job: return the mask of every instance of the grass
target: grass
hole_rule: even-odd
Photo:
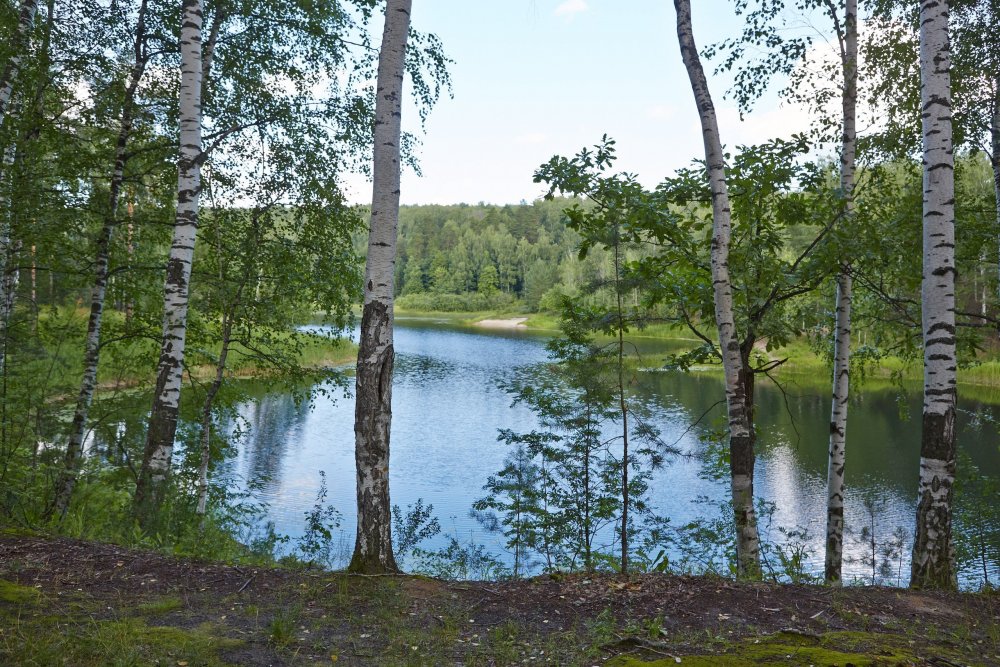
[[[5,619],[6,628],[0,635],[0,657],[12,665],[72,665],[76,667],[130,666],[164,664],[184,666],[220,667],[231,664],[219,657],[220,652],[238,647],[244,642],[218,634],[212,625],[205,624],[189,629],[161,626],[151,626],[139,618],[124,618],[119,620],[73,619],[65,617],[22,618]]]
[[[82,570],[63,559],[31,558],[12,570],[0,562],[0,574],[25,583],[38,582],[38,589],[6,581],[0,585],[0,665],[165,665],[185,667],[237,664],[356,664],[427,665],[606,664],[624,667],[683,665],[814,665],[818,666],[914,664],[929,657],[942,658],[942,664],[975,664],[979,655],[989,659],[998,652],[994,599],[979,593],[935,598],[905,590],[887,594],[877,589],[841,589],[831,600],[828,589],[738,583],[702,577],[632,577],[635,586],[622,590],[613,576],[551,578],[507,583],[448,582],[421,577],[360,577],[337,573],[259,569],[254,572],[207,563],[170,559],[134,559],[124,550],[95,543],[89,546],[56,539],[51,554],[75,554],[90,566]],[[840,599],[859,613],[828,623],[826,614],[812,623],[802,614]],[[8,536],[24,555],[41,554],[38,537],[20,542]],[[108,579],[118,560],[137,563],[131,575]],[[898,623],[861,623],[877,609]],[[156,598],[145,584],[155,577],[162,593]],[[61,584],[70,571],[75,581],[70,589]],[[760,624],[762,606],[773,621]]]
[[[779,632],[772,635],[746,640],[719,642],[719,653],[683,656],[681,664],[696,667],[727,665],[733,667],[752,667],[758,665],[811,665],[817,667],[840,667],[847,664],[862,667],[915,663],[919,656],[915,655],[906,636],[853,632],[831,632],[820,635],[807,633]],[[674,656],[648,661],[626,656],[613,659],[607,664],[613,667],[664,667],[677,664],[678,658]],[[664,652],[660,646],[648,645],[651,653]]]

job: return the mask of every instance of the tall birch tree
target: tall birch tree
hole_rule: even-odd
[[[842,202],[842,225],[849,228],[854,210],[858,81],[858,0],[806,0],[795,3],[795,10],[808,13],[817,11],[826,20],[837,42],[836,66],[824,62],[813,50],[812,20],[808,31],[798,31],[784,15],[790,3],[759,0],[736,3],[737,11],[745,16],[745,26],[740,37],[710,48],[710,52],[729,52],[720,67],[726,69],[738,67],[733,92],[742,111],[747,112],[778,74],[789,78],[781,93],[786,99],[813,110],[816,123],[814,133],[822,141],[832,141],[836,131],[840,155],[840,186]],[[828,466],[825,578],[828,583],[839,585],[842,571],[844,482],[851,354],[851,332],[853,281],[848,252],[842,254],[836,282],[833,381]],[[839,123],[826,111],[825,106],[834,88],[839,92],[840,105]]]
[[[22,62],[26,52],[38,5],[37,0],[22,0],[18,20],[17,30],[12,45],[12,51],[0,74],[0,125],[4,122],[8,114],[16,79],[20,71]]]
[[[923,236],[922,323],[924,350],[924,393],[918,502],[911,566],[911,587],[952,589],[957,586],[954,550],[952,539],[952,504],[956,467],[956,445],[955,422],[956,411],[955,244],[954,158],[952,141],[950,55],[947,0],[922,0],[920,6],[921,119],[923,142]]]
[[[191,268],[197,231],[201,186],[202,134],[202,0],[183,0],[180,32],[181,70],[179,97],[180,146],[179,151],[176,219],[164,286],[164,308],[161,352],[142,465],[137,484],[135,500],[136,517],[145,528],[151,526],[162,500],[169,472],[178,417],[185,348]]]
[[[16,80],[29,44],[30,34],[33,26],[38,4],[37,0],[22,0],[18,20],[17,30],[12,41],[11,53],[0,74],[0,129],[6,128]],[[7,276],[7,260],[11,253],[11,231],[10,218],[7,211],[0,211],[0,271],[0,307],[4,311],[0,319],[0,335],[6,337],[6,328],[13,302],[13,290],[11,285],[16,283],[16,276]],[[16,149],[12,131],[3,150],[2,166],[0,166],[0,179],[9,179],[9,172],[14,162]],[[5,208],[9,208],[12,203],[8,201]],[[0,188],[4,187],[0,180]]]
[[[355,548],[348,570],[361,573],[393,572],[398,570],[392,549],[389,486],[389,459],[392,376],[394,359],[393,326],[394,273],[400,192],[401,105],[405,55],[410,22],[411,0],[388,0],[378,68],[374,131],[373,196],[364,284],[364,300],[356,378],[355,455],[357,474],[357,531]]]
[[[846,439],[851,351],[851,316],[853,281],[847,258],[842,258],[843,264],[837,277],[833,381],[827,488],[827,520],[824,578],[828,584],[840,585],[842,578],[844,527],[844,478],[846,459]],[[846,0],[843,25],[833,16],[837,29],[843,85],[841,98],[842,116],[842,137],[840,155],[840,182],[847,224],[854,209],[855,170],[857,138],[856,131],[858,76],[858,0]]]
[[[114,149],[114,161],[109,182],[108,199],[101,226],[95,245],[94,274],[90,298],[90,309],[84,346],[83,375],[77,396],[64,458],[63,469],[56,482],[53,510],[61,518],[68,509],[81,462],[88,415],[96,387],[101,347],[101,334],[108,280],[112,238],[119,223],[119,212],[126,167],[129,156],[127,149],[133,132],[133,125],[137,111],[137,94],[150,58],[147,46],[147,0],[142,0],[139,6],[135,24],[132,61],[121,107],[119,126]]]
[[[700,118],[712,196],[713,228],[711,251],[711,273],[714,295],[715,316],[724,371],[728,420],[732,504],[735,518],[738,574],[743,577],[756,577],[760,575],[760,546],[753,499],[754,441],[748,403],[748,383],[752,382],[752,375],[745,365],[734,320],[732,286],[729,273],[729,250],[731,234],[731,213],[726,175],[726,166],[715,109],[693,33],[690,0],[673,0],[677,16],[677,32],[682,58],[688,74]]]

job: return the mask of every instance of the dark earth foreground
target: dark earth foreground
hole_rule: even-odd
[[[177,558],[100,543],[37,536],[0,535],[0,665],[155,665],[185,667],[204,665],[487,665],[539,664],[632,666],[637,665],[855,665],[1000,665],[1000,595],[990,594],[938,594],[883,588],[826,588],[817,586],[740,583],[713,577],[573,575],[504,582],[450,582],[412,576],[366,577],[311,571],[239,567]]]

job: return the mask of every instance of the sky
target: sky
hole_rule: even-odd
[[[634,173],[649,187],[704,154],[694,100],[678,49],[673,4],[667,0],[415,0],[411,20],[417,31],[437,33],[452,60],[453,98],[442,98],[422,129],[413,108],[404,108],[404,126],[423,141],[418,153],[423,176],[406,169],[402,175],[401,196],[402,204],[509,203],[535,200],[545,193],[544,185],[532,183],[532,172],[554,155],[570,156],[599,142],[604,133],[616,140],[619,158],[615,170]],[[729,80],[712,74],[712,65],[706,65],[726,146],[757,143],[805,129],[808,118],[770,96],[742,122],[733,102],[723,98]],[[698,48],[737,34],[740,24],[729,0],[693,0],[693,24]],[[355,176],[347,182],[350,199],[361,204],[371,199],[370,183]]]

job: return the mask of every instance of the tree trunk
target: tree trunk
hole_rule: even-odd
[[[725,168],[725,161],[714,106],[694,39],[691,18],[690,0],[674,0],[677,17],[677,30],[682,57],[689,77],[700,117],[712,194],[713,216],[713,234],[711,250],[711,270],[714,293],[715,311],[725,378],[730,440],[731,482],[732,499],[736,526],[738,575],[742,577],[758,577],[760,573],[759,539],[753,502],[753,481],[754,455],[752,427],[747,409],[745,392],[749,371],[742,361],[733,310],[733,296],[728,264],[731,233],[731,214]]]
[[[10,316],[13,308],[16,286],[19,278],[16,261],[11,269],[7,268],[15,251],[12,239],[14,174],[12,174],[17,154],[17,145],[13,140],[4,148],[0,171],[0,189],[3,193],[3,205],[0,211],[0,335],[6,340]]]
[[[848,265],[844,264],[837,280],[835,316],[835,348],[828,469],[827,503],[827,529],[825,571],[826,584],[841,585],[842,571],[844,516],[844,474],[846,455],[846,433],[848,412],[851,339],[852,276]],[[844,83],[842,97],[841,189],[844,200],[845,223],[850,224],[854,208],[856,145],[857,68],[858,54],[857,0],[847,0],[845,9],[844,34],[841,40],[841,54]]]
[[[202,159],[201,102],[203,69],[201,36],[202,22],[202,0],[183,0],[180,43],[181,57],[180,112],[180,149],[178,161],[178,195],[173,240],[167,265],[164,289],[164,310],[161,352],[142,465],[137,485],[135,500],[136,516],[145,530],[152,527],[162,501],[169,474],[179,409],[185,348],[190,276],[197,230],[201,187],[200,168]]]
[[[1000,76],[994,82],[994,92],[993,111],[991,121],[991,162],[994,182],[996,217],[998,238],[1000,242]],[[1000,261],[998,261],[998,295],[1000,295]],[[1000,250],[1000,244],[998,244],[998,252]],[[998,257],[1000,259],[1000,251]]]
[[[0,125],[6,118],[9,104],[12,96],[15,80],[20,70],[22,59],[28,43],[29,34],[32,29],[38,4],[37,0],[22,0],[18,23],[17,32],[14,39],[13,52],[0,75]]]
[[[355,419],[358,517],[355,549],[349,568],[351,572],[368,573],[396,572],[398,568],[392,551],[389,488],[389,457],[393,357],[393,322],[394,270],[400,191],[400,125],[404,59],[410,20],[411,0],[388,0],[378,68],[374,136],[373,198],[364,289],[364,301],[356,379],[356,410]]]
[[[109,184],[109,199],[101,230],[97,238],[94,268],[94,283],[91,291],[90,312],[85,342],[83,376],[77,398],[65,453],[63,469],[56,483],[53,510],[61,519],[67,511],[81,461],[88,413],[96,386],[97,371],[99,363],[102,320],[107,286],[111,242],[114,230],[118,223],[117,217],[127,158],[126,147],[131,136],[137,90],[144,73],[148,58],[145,51],[145,17],[148,3],[144,0],[139,8],[134,46],[135,58],[123,101],[118,135],[115,148],[115,160]]]
[[[629,556],[628,519],[630,503],[629,486],[629,450],[628,409],[625,392],[624,369],[624,331],[623,300],[621,290],[621,254],[620,229],[616,224],[615,233],[614,262],[618,333],[617,350],[617,372],[619,407],[622,417],[622,437],[623,441],[622,472],[621,562],[620,567],[621,574],[627,574],[629,565]]]
[[[923,145],[923,245],[922,322],[924,346],[924,394],[919,488],[911,571],[911,588],[957,588],[952,532],[952,502],[956,465],[955,417],[957,392],[956,388],[954,214],[954,162],[952,136],[950,76],[950,47],[948,33],[948,2],[944,0],[922,0],[920,11],[920,50]]]

